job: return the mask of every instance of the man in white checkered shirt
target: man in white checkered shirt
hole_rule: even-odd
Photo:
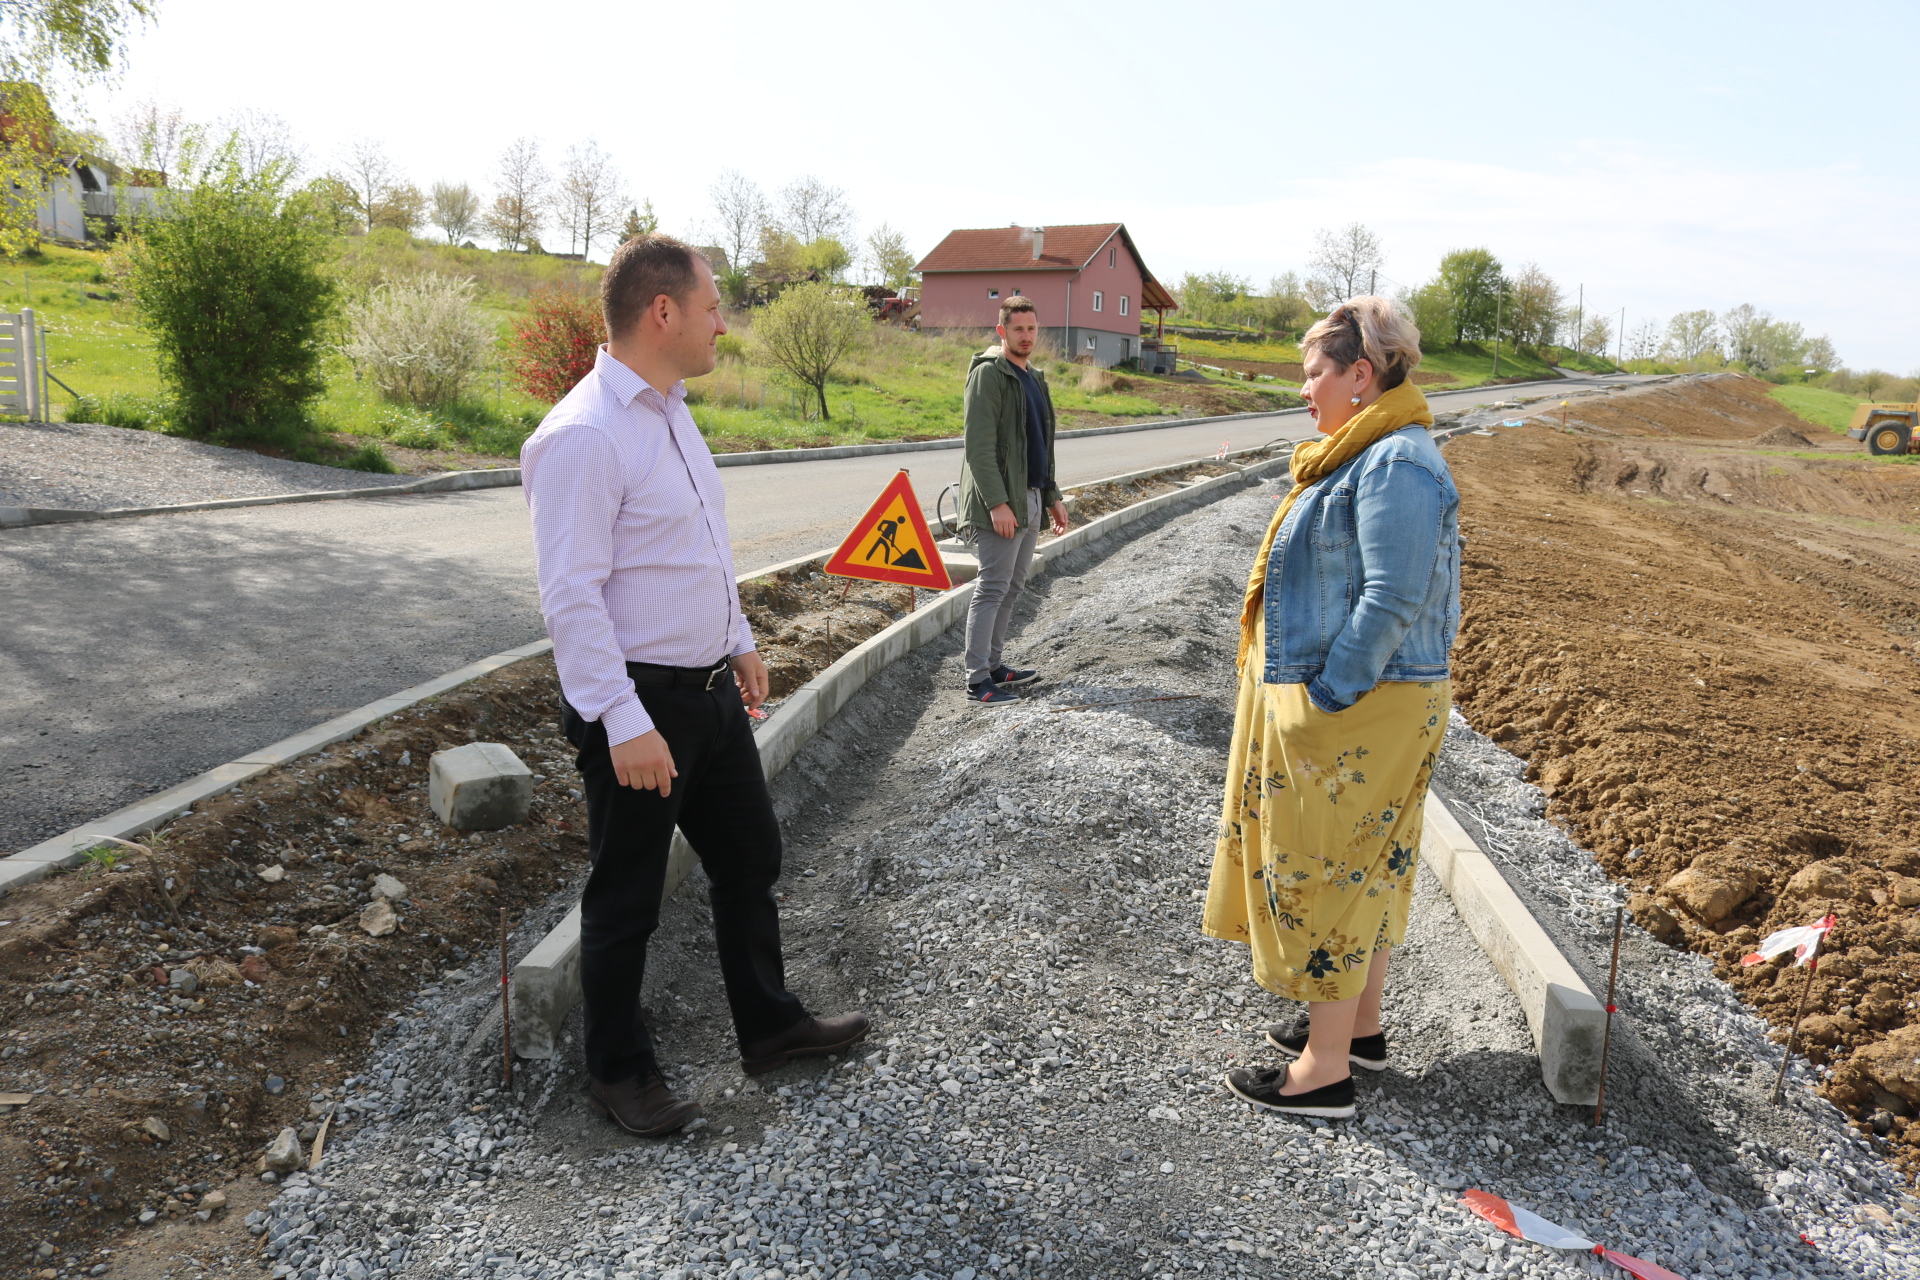
[[[547,416],[522,449],[523,486],[532,515],[541,601],[564,695],[563,722],[584,780],[592,869],[582,895],[581,958],[589,1100],[620,1127],[641,1136],[663,1136],[684,1126],[699,1109],[666,1089],[638,1003],[649,938],[657,925],[668,856],[676,824],[700,857],[709,881],[719,962],[747,1072],[770,1071],[794,1058],[838,1052],[867,1034],[865,1014],[813,1018],[785,987],[774,886],[780,871],[781,841],[747,711],[767,695],[767,673],[739,604],[718,471],[686,406],[684,379],[710,373],[726,322],[710,267],[691,247],[662,234],[630,239],[615,252],[603,278],[602,299],[609,336],[592,369]]]

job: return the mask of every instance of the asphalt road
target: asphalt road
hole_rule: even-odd
[[[0,853],[22,848],[355,707],[542,635],[522,491],[508,489],[291,505],[0,531]],[[908,467],[924,504],[959,474],[959,451],[939,450],[846,459],[723,468],[737,566],[742,572],[836,544],[896,469]],[[1236,449],[1313,434],[1309,417],[1296,414],[1067,440],[1057,446],[1063,481],[1071,484],[1212,454],[1224,441]],[[1487,389],[1433,396],[1437,406],[1465,408],[1501,394]]]

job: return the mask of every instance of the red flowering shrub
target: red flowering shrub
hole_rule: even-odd
[[[607,340],[599,299],[547,286],[534,292],[529,312],[516,327],[510,342],[515,380],[529,395],[552,404],[562,399],[593,367],[598,346]]]

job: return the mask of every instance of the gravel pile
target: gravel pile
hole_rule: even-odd
[[[201,443],[159,433],[89,424],[53,423],[0,425],[0,506],[101,510],[380,486],[410,482],[418,477],[363,472],[289,460]]]
[[[775,781],[790,844],[786,908],[790,983],[817,1008],[873,1010],[875,1036],[853,1055],[747,1080],[740,1073],[713,961],[699,874],[664,913],[643,998],[680,1091],[703,1101],[707,1118],[666,1143],[626,1140],[584,1107],[575,1020],[561,1062],[521,1065],[511,1092],[499,1086],[498,982],[483,972],[420,996],[347,1097],[365,1115],[253,1223],[274,1277],[425,1275],[567,1280],[1055,1277],[1597,1275],[1600,1263],[1506,1240],[1459,1206],[1458,1191],[1479,1185],[1687,1276],[1915,1275],[1912,1220],[1888,1177],[1796,1075],[1783,1111],[1763,1107],[1772,1048],[1692,959],[1631,938],[1609,1120],[1600,1130],[1545,1094],[1519,1009],[1426,874],[1388,1002],[1392,1068],[1361,1080],[1361,1118],[1331,1125],[1249,1113],[1219,1085],[1232,1062],[1270,1059],[1257,1030],[1298,1010],[1251,985],[1244,951],[1198,933],[1229,720],[1237,593],[1274,495],[1253,489],[1083,556],[1037,584],[1009,658],[1050,669],[1037,702],[988,710],[963,701],[955,633],[881,674]],[[1456,725],[1445,779],[1527,868],[1522,882],[1588,956],[1613,893],[1547,825],[1515,762]],[[1204,697],[1055,715],[1048,706],[1181,692]]]

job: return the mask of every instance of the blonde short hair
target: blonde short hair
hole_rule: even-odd
[[[1343,372],[1361,358],[1366,358],[1374,369],[1382,390],[1391,390],[1406,381],[1408,375],[1420,362],[1420,332],[1404,307],[1384,297],[1366,294],[1343,303],[1307,331],[1302,340],[1302,355],[1318,349]]]

